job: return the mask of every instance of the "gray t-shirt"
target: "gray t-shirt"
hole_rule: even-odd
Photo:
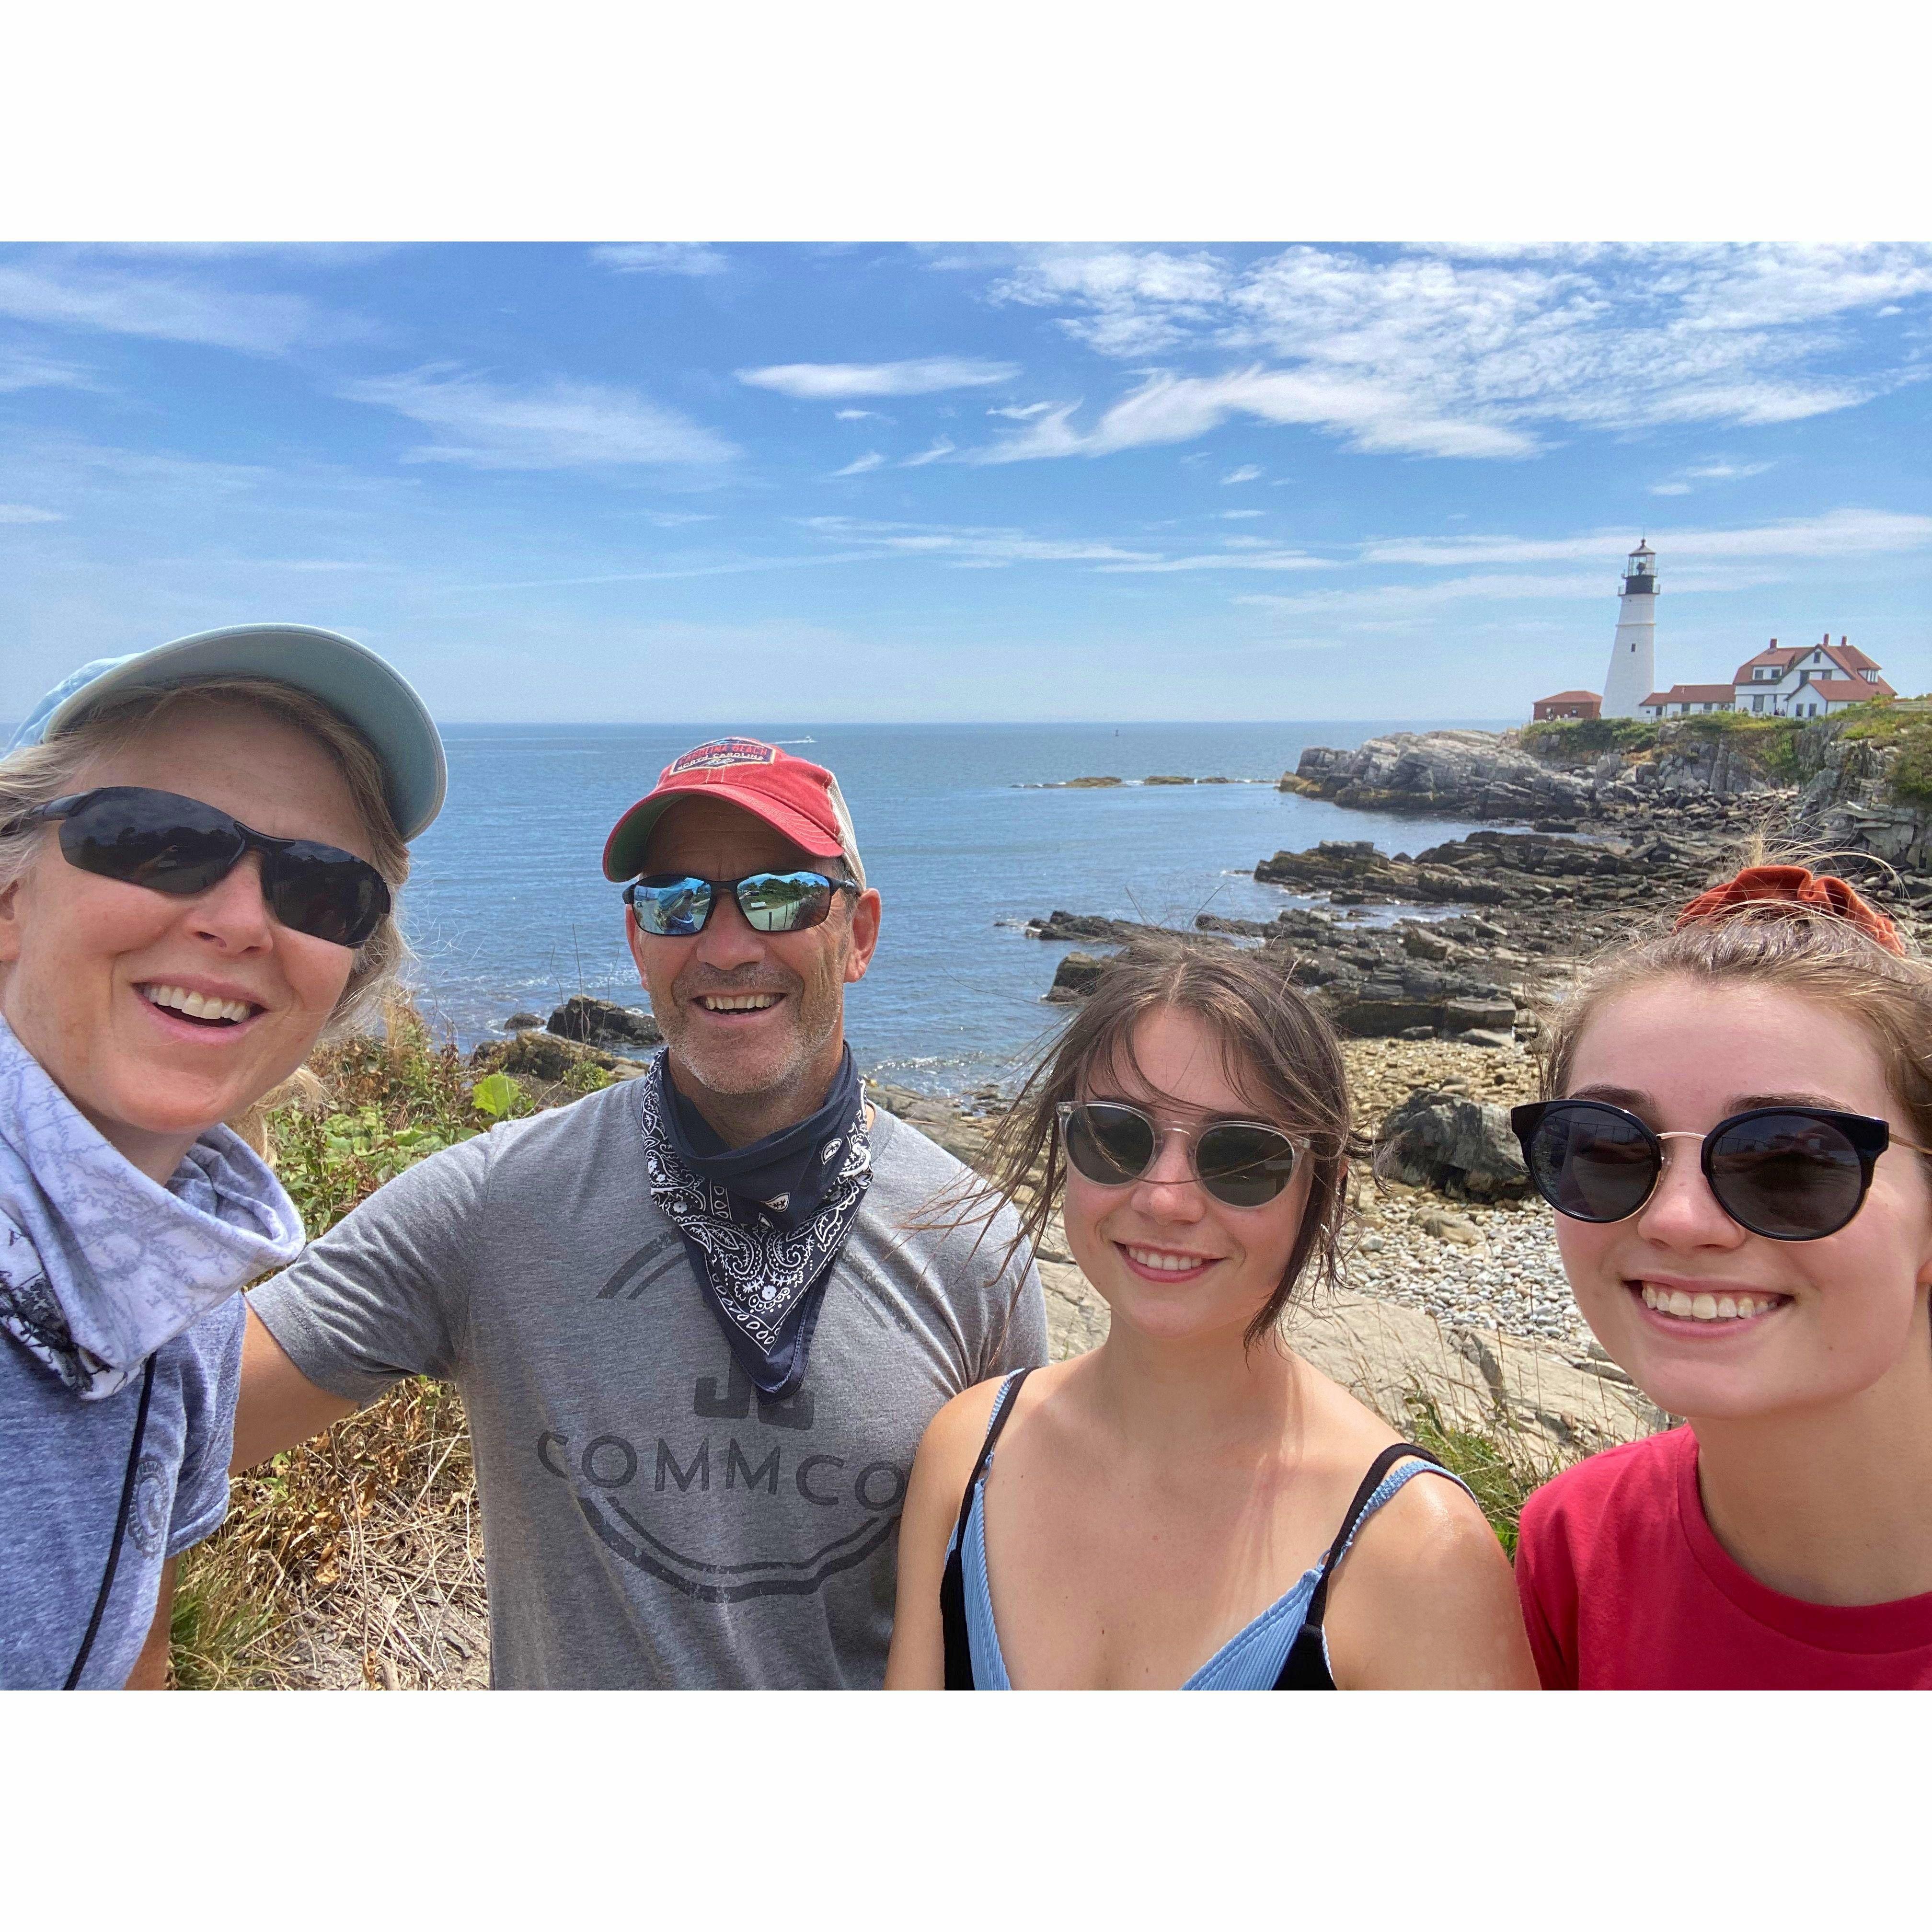
[[[102,1401],[83,1402],[10,1336],[0,1340],[0,1688],[61,1688],[71,1666],[101,1589],[125,1480],[141,1394],[139,1378]],[[157,1351],[152,1396],[114,1581],[80,1688],[119,1688],[136,1661],[155,1615],[162,1564],[219,1527],[225,1514],[243,1327],[243,1304],[238,1294]]]
[[[980,1380],[1046,1360],[1045,1312],[1039,1278],[1025,1250],[1000,1268],[1015,1228],[1009,1211],[988,1230],[920,1231],[934,1198],[964,1170],[916,1130],[880,1110],[872,1131],[874,1178],[825,1289],[802,1388],[782,1403],[759,1402],[693,1275],[682,1240],[648,1192],[634,1084],[628,1082],[562,1108],[508,1124],[427,1160],[387,1184],[250,1299],[256,1311],[304,1376],[343,1396],[364,1402],[410,1372],[452,1380],[464,1395],[475,1445],[489,1580],[493,1683],[509,1688],[878,1687],[892,1622],[897,1522],[914,1454],[925,1426],[947,1399]]]

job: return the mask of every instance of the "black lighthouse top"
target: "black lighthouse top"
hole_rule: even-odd
[[[1641,541],[1637,549],[1630,554],[1623,581],[1623,594],[1654,594],[1658,586],[1655,569],[1655,554],[1646,541]]]

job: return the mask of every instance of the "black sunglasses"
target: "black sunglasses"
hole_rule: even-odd
[[[181,795],[140,787],[109,787],[58,799],[19,815],[3,828],[8,833],[36,822],[58,821],[60,847],[68,863],[85,872],[173,896],[190,897],[219,883],[251,850],[261,854],[263,897],[274,916],[284,926],[337,945],[358,947],[372,936],[392,905],[388,885],[375,868],[351,853],[312,841],[274,838],[247,826],[212,806]]]
[[[1274,1199],[1288,1186],[1298,1156],[1295,1143],[1279,1130],[1258,1122],[1218,1120],[1197,1130],[1160,1127],[1150,1114],[1125,1102],[1061,1102],[1057,1110],[1066,1155],[1072,1167],[1088,1180],[1102,1186],[1124,1186],[1138,1180],[1153,1167],[1167,1138],[1174,1134],[1191,1141],[1191,1172],[1206,1192],[1224,1204],[1239,1208],[1259,1207]]]
[[[838,891],[860,892],[856,883],[808,871],[758,873],[733,880],[714,880],[681,874],[648,875],[626,886],[622,896],[642,931],[656,936],[692,937],[703,931],[721,897],[731,894],[749,926],[761,933],[785,933],[809,928],[826,920]]]
[[[1560,1214],[1591,1223],[1610,1223],[1634,1216],[1649,1201],[1661,1177],[1666,1140],[1700,1141],[1702,1172],[1720,1208],[1747,1231],[1777,1240],[1800,1241],[1824,1238],[1846,1226],[1858,1212],[1871,1183],[1876,1160],[1891,1144],[1932,1151],[1893,1137],[1886,1120],[1831,1109],[1790,1106],[1753,1108],[1725,1118],[1703,1135],[1677,1130],[1656,1133],[1632,1113],[1600,1101],[1562,1100],[1516,1106],[1510,1114],[1532,1181],[1541,1196]]]

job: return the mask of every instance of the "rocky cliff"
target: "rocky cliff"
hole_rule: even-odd
[[[1389,734],[1348,750],[1311,746],[1280,787],[1347,806],[1571,827],[1564,821],[1617,818],[1658,806],[1700,800],[1737,814],[1747,800],[1761,801],[1782,788],[1757,748],[1706,730],[1695,720],[1662,724],[1623,746],[1589,752],[1590,736],[1526,742],[1520,734],[1454,730]]]
[[[1909,730],[1888,738],[1852,735],[1846,719],[1819,719],[1799,732],[1795,747],[1800,784],[1791,814],[1790,830],[1804,842],[1832,853],[1862,853],[1907,874],[1932,873],[1932,802],[1914,795],[1918,788],[1910,782],[1914,754],[1920,748]]]

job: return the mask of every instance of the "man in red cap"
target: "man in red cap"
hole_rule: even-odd
[[[236,1435],[237,1468],[310,1436],[410,1372],[454,1381],[470,1414],[483,1508],[496,1684],[534,1687],[877,1686],[882,1680],[892,1619],[897,1518],[919,1436],[945,1400],[977,1381],[1045,1359],[1040,1283],[1010,1211],[991,1226],[950,1226],[934,1205],[964,1178],[958,1163],[913,1128],[868,1102],[844,1036],[844,992],[868,969],[881,916],[837,782],[827,770],[751,739],[702,744],[674,761],[610,834],[603,870],[625,887],[626,937],[667,1045],[646,1075],[433,1155],[376,1192],[254,1298]]]

